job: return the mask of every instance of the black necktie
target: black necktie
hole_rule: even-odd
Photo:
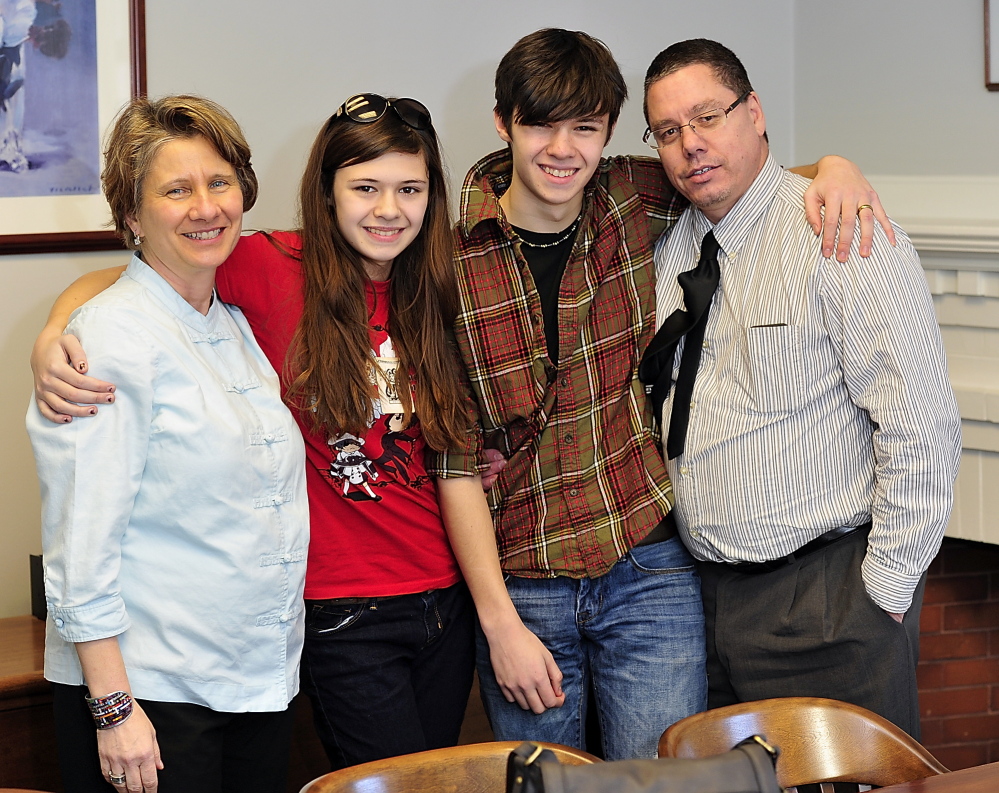
[[[667,444],[667,455],[670,460],[682,453],[689,419],[690,401],[699,364],[708,311],[720,277],[717,259],[719,247],[712,231],[708,231],[702,242],[700,258],[696,267],[679,275],[677,280],[683,292],[686,309],[676,309],[664,322],[644,353],[639,369],[639,379],[647,385],[652,385],[651,398],[655,417],[658,421],[671,385],[673,360],[678,342],[683,336],[687,336],[676,385]]]

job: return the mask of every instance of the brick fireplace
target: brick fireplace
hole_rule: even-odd
[[[918,669],[923,744],[945,765],[953,770],[999,761],[999,545],[946,538],[940,553],[929,570],[921,621],[920,663]]]

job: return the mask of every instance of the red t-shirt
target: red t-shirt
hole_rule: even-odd
[[[453,585],[461,576],[443,527],[434,480],[427,474],[424,461],[425,445],[417,423],[405,428],[398,413],[381,412],[382,402],[390,398],[372,386],[377,418],[361,439],[351,435],[312,433],[301,415],[295,414],[306,442],[307,480],[311,521],[311,534],[305,590],[306,599],[408,594]],[[278,373],[284,370],[286,355],[302,311],[302,279],[299,261],[277,249],[262,232],[242,237],[232,255],[217,271],[217,287],[220,298],[241,308],[264,352]],[[370,341],[376,356],[391,358],[391,343],[387,331],[390,282],[374,282],[367,290]],[[275,232],[272,239],[294,256],[301,248],[299,236],[289,232]]]

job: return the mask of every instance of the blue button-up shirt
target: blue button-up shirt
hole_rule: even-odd
[[[118,636],[134,696],[157,701],[189,702],[228,712],[282,710],[297,691],[303,628],[302,600],[308,532],[303,439],[279,395],[278,380],[240,312],[215,300],[206,316],[199,313],[142,261],[135,257],[118,283],[74,312],[67,329],[86,345],[92,375],[118,384],[116,402],[93,417],[58,426],[43,419],[33,402],[26,416],[42,486],[45,581],[49,615],[45,660],[46,679],[71,685],[84,682],[73,643]]]

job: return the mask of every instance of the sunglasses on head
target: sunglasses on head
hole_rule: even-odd
[[[425,130],[431,128],[431,117],[429,111],[423,104],[412,98],[403,98],[391,100],[374,93],[363,93],[351,96],[339,107],[329,121],[333,122],[336,118],[346,118],[357,123],[365,124],[374,122],[383,117],[390,107],[402,121],[415,130]]]

